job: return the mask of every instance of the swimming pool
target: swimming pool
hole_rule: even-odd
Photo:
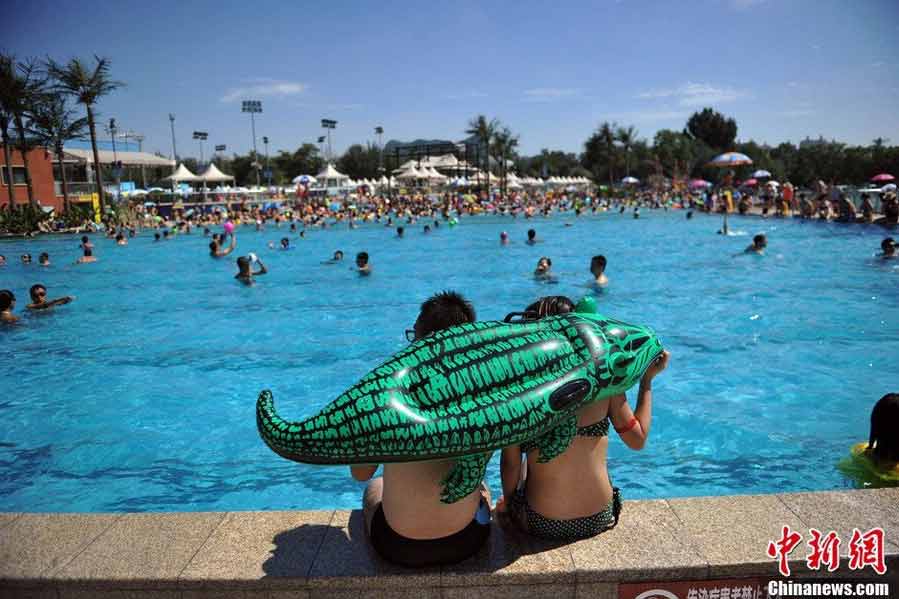
[[[652,437],[643,452],[631,451],[613,434],[609,473],[628,499],[830,489],[850,486],[833,467],[852,443],[867,437],[870,407],[899,380],[899,266],[873,258],[884,232],[882,228],[736,217],[729,224],[747,235],[715,236],[721,217],[644,210],[640,221],[618,214],[523,219],[472,217],[423,235],[422,223],[407,227],[403,240],[381,225],[308,231],[291,252],[268,250],[266,244],[288,234],[287,229],[239,230],[238,251],[256,251],[271,270],[250,289],[234,282],[234,260],[212,260],[199,232],[156,244],[147,232],[123,248],[94,235],[98,264],[74,266],[79,241],[72,237],[0,242],[10,264],[0,269],[0,288],[14,289],[22,315],[29,285],[42,281],[52,297],[73,293],[77,301],[52,313],[24,317],[22,326],[0,329],[2,373],[0,392],[0,511],[156,511],[350,508],[358,506],[363,485],[352,480],[347,468],[298,465],[273,455],[257,435],[254,412],[258,390],[271,387],[283,416],[299,420],[321,407],[406,342],[402,332],[414,322],[420,302],[436,290],[455,289],[470,297],[481,320],[498,319],[545,294],[566,294],[576,299],[588,292],[590,255],[606,254],[611,285],[598,299],[603,313],[654,327],[673,356],[668,370],[655,381]],[[536,283],[530,274],[541,255],[552,257],[557,284]],[[769,235],[768,256],[736,256],[758,231]],[[365,279],[350,271],[354,253],[368,250],[375,274]],[[51,267],[17,263],[24,252],[50,252]],[[491,488],[499,494],[498,455],[487,468]],[[321,265],[337,248],[347,253],[343,265]],[[522,242],[530,226],[543,241],[533,247]],[[507,230],[514,243],[500,247],[499,231]]]

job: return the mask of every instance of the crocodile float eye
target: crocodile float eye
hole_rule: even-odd
[[[552,393],[549,398],[549,403],[552,410],[557,411],[562,411],[580,402],[590,391],[590,383],[585,379],[577,379],[561,386]]]

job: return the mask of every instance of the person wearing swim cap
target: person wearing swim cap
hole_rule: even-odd
[[[262,261],[257,258],[255,254],[252,253],[247,256],[241,256],[236,261],[239,271],[234,278],[246,285],[253,285],[255,281],[254,277],[266,274],[268,272]],[[258,271],[252,273],[251,264],[255,261],[260,267]]]
[[[454,459],[384,464],[382,477],[372,479],[379,465],[357,465],[349,467],[353,478],[360,482],[369,481],[363,495],[363,512],[366,531],[376,552],[390,562],[408,567],[427,567],[455,564],[475,554],[484,544],[490,533],[490,493],[485,485],[454,503],[442,503],[443,481],[456,464]],[[413,342],[450,327],[476,321],[474,307],[458,293],[447,291],[432,296],[424,302],[412,329],[406,331],[406,339]]]
[[[47,290],[45,286],[39,283],[32,286],[29,291],[32,302],[25,307],[30,310],[45,310],[57,306],[67,304],[74,300],[74,296],[65,296],[52,300],[46,300]]]
[[[630,449],[642,450],[648,437],[652,415],[652,379],[667,367],[670,354],[665,350],[648,368],[641,379],[635,411],[631,411],[625,394],[614,396],[608,400],[589,404],[577,410],[577,434],[564,453],[545,463],[540,463],[538,446],[529,442],[504,448],[501,457],[501,479],[504,493],[496,503],[496,516],[503,525],[513,525],[530,534],[544,538],[572,540],[594,536],[615,527],[621,511],[620,490],[612,486],[607,469],[608,433],[611,425]],[[524,320],[531,320],[566,314],[574,310],[573,302],[565,296],[543,297],[525,309]]]

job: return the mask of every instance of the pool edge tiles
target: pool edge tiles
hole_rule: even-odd
[[[390,566],[376,556],[363,536],[346,534],[359,511],[281,512],[221,512],[141,514],[0,514],[0,569],[0,593],[3,597],[130,596],[217,597],[333,596],[364,597],[458,596],[488,588],[493,596],[537,597],[549,592],[560,597],[617,596],[620,585],[720,579],[754,581],[779,579],[776,561],[766,556],[766,547],[783,525],[789,525],[807,540],[809,528],[840,531],[877,526],[885,528],[887,573],[882,579],[869,569],[861,573],[849,571],[845,545],[840,569],[834,573],[808,571],[803,543],[789,558],[794,578],[859,576],[899,583],[899,488],[889,489],[714,497],[626,502],[620,526],[597,537],[548,549],[519,534],[499,530],[494,536],[502,542],[489,544],[477,556],[458,565],[423,573]],[[335,557],[353,566],[345,573]],[[546,571],[549,558],[553,572]]]

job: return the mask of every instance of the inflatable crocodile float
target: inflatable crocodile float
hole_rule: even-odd
[[[374,464],[455,458],[457,462],[444,481],[442,501],[450,503],[467,496],[480,484],[492,451],[535,438],[543,462],[564,452],[576,433],[576,411],[585,404],[609,398],[632,387],[662,351],[661,343],[650,329],[618,321],[595,313],[595,304],[584,299],[573,313],[520,323],[480,322],[456,326],[430,335],[410,345],[373,370],[315,415],[295,423],[278,416],[270,390],[260,392],[256,410],[258,431],[267,445],[280,456],[299,462],[319,464]]]

